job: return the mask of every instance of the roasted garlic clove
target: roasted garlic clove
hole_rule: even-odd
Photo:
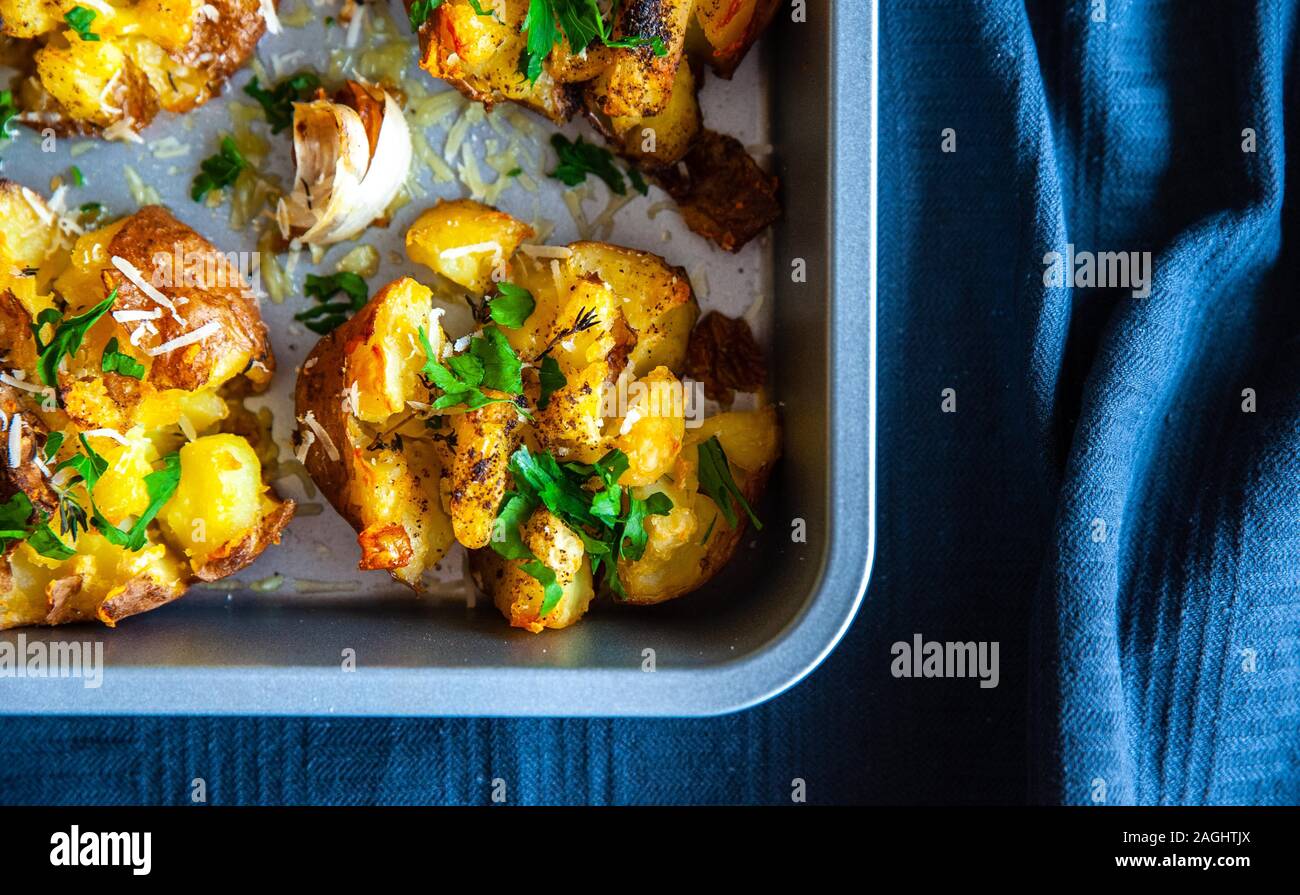
[[[354,237],[375,220],[382,217],[407,178],[412,156],[410,133],[398,102],[383,89],[349,81],[335,98],[295,104],[293,133],[297,177],[291,194],[280,201],[276,216],[283,236],[305,244],[328,245]]]

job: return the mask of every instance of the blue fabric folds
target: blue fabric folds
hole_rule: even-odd
[[[492,778],[507,779],[512,803],[789,802],[792,778],[803,778],[810,802],[1296,803],[1300,798],[1300,300],[1296,279],[1295,143],[1300,136],[1296,3],[1142,0],[881,0],[879,541],[869,597],[846,640],[805,683],[761,707],[726,718],[684,721],[17,719],[0,722],[0,800],[188,803],[191,777],[204,776],[211,802],[490,802]],[[999,686],[958,679],[898,679],[890,675],[891,645],[920,633],[927,639],[1000,643]],[[1109,286],[1051,269],[1050,254],[1101,260]],[[1116,255],[1122,253],[1138,262],[1121,278]],[[1149,295],[1137,281],[1149,256]]]

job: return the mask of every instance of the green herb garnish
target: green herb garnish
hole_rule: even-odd
[[[560,165],[548,175],[570,186],[577,186],[584,182],[588,174],[594,174],[606,183],[611,191],[619,195],[626,195],[626,185],[622,174],[614,162],[612,153],[607,149],[584,141],[582,136],[572,143],[561,134],[554,134],[550,140],[557,153]]]
[[[142,380],[145,373],[145,365],[130,355],[120,351],[118,339],[113,336],[105,346],[101,362],[101,371],[107,373],[112,372],[138,380]]]
[[[716,435],[699,445],[698,456],[698,475],[700,488],[718,507],[732,529],[737,527],[738,518],[732,503],[732,497],[740,504],[757,530],[762,530],[762,526],[732,475],[728,460],[719,440]]]
[[[12,91],[3,89],[0,93],[0,142],[6,141],[12,138],[13,134],[10,126],[13,119],[19,115],[20,111],[14,103]]]
[[[438,7],[442,4],[443,0],[415,0],[410,7],[408,15],[412,30],[418,31],[420,27]]]
[[[427,331],[422,326],[418,328],[419,339],[426,356],[422,372],[429,384],[444,392],[432,404],[433,408],[439,410],[462,405],[469,411],[494,403],[515,403],[509,399],[488,397],[481,389],[486,386],[509,392],[500,385],[512,385],[517,381],[508,378],[510,363],[497,355],[500,343],[494,341],[476,349],[477,343],[486,342],[482,337],[473,339],[469,353],[449,357],[446,366],[439,362],[428,339]],[[507,341],[504,346],[511,356],[518,376],[519,362]],[[492,361],[492,382],[488,382],[488,367],[484,360],[485,356]],[[493,327],[489,327],[503,343],[505,338]],[[512,393],[517,395],[522,387],[515,387]]]
[[[279,133],[292,125],[293,116],[293,103],[308,98],[321,84],[319,77],[313,73],[301,72],[281,81],[270,90],[263,88],[255,75],[244,88],[244,92],[260,104],[273,133]]]
[[[201,172],[193,180],[190,195],[195,202],[202,201],[210,191],[232,185],[247,166],[247,162],[230,136],[222,137],[219,152],[203,161],[200,166]]]
[[[98,14],[94,11],[78,5],[69,10],[64,16],[65,22],[75,31],[82,41],[99,41],[100,37],[90,30],[93,21]]]
[[[75,555],[75,551],[61,540],[48,525],[48,515],[34,508],[26,494],[19,492],[0,505],[0,551],[7,550],[11,543],[26,541],[40,555],[59,561],[64,561]]]
[[[351,314],[363,308],[368,298],[368,287],[364,279],[354,272],[341,271],[330,276],[307,275],[304,290],[307,295],[316,299],[318,305],[295,315],[294,319],[303,322],[306,327],[318,334],[323,335],[331,332],[348,319]],[[331,300],[339,293],[343,293],[349,300],[341,301]]]
[[[538,410],[544,410],[548,406],[553,393],[567,385],[567,380],[554,357],[547,353],[542,357],[539,369],[540,394],[538,404]]]
[[[488,310],[492,320],[508,328],[515,329],[520,328],[532,313],[535,307],[535,300],[528,290],[506,281],[501,281],[498,285],[498,295],[488,303]]]
[[[73,164],[70,169],[70,175],[73,185],[77,187],[82,187],[85,185],[85,181],[83,173],[79,167]]]
[[[106,298],[81,315],[65,320],[57,310],[47,308],[38,315],[36,322],[31,325],[38,352],[37,371],[45,386],[56,386],[58,369],[63,357],[74,355],[81,345],[88,330],[109,310],[118,295],[115,288]],[[46,326],[54,326],[54,331],[48,343],[41,340],[41,333]]]
[[[179,484],[181,471],[179,454],[174,452],[163,457],[163,468],[150,473],[143,478],[150,503],[129,529],[123,530],[106,518],[95,504],[93,495],[95,486],[108,467],[108,462],[91,447],[83,433],[79,436],[84,452],[60,463],[57,469],[72,468],[78,473],[79,479],[84,485],[90,502],[93,525],[110,543],[133,552],[143,549],[147,544],[147,528],[175,492]],[[75,477],[66,488],[70,487],[79,480]]]
[[[496,518],[493,547],[499,554],[512,559],[531,559],[520,567],[545,585],[546,594],[540,613],[543,617],[553,609],[563,593],[547,585],[546,572],[553,578],[554,572],[540,563],[523,544],[518,529],[538,506],[543,506],[583,539],[594,576],[604,571],[604,580],[616,597],[627,597],[616,569],[619,557],[635,561],[642,557],[649,537],[644,525],[647,516],[668,514],[674,506],[666,494],[656,493],[642,500],[617,483],[630,464],[626,455],[618,450],[611,451],[594,464],[560,463],[548,452],[532,453],[523,445],[511,455],[510,469],[515,489],[507,493]]]
[[[64,433],[56,430],[48,434],[46,440],[42,453],[44,458],[47,462],[53,460],[64,443],[65,437]]]
[[[572,54],[581,53],[597,38],[607,47],[634,48],[649,46],[654,54],[661,57],[667,55],[667,50],[660,37],[629,36],[616,39],[612,38],[612,29],[595,0],[530,0],[521,30],[527,34],[526,48],[520,59],[520,70],[531,83],[541,75],[542,63],[557,43],[562,32]],[[611,20],[617,17],[614,3],[609,16]]]

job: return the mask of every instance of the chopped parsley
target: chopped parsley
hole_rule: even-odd
[[[91,31],[91,24],[97,16],[97,12],[78,5],[69,10],[64,16],[65,22],[75,31],[82,41],[99,41],[101,37]]]
[[[145,373],[145,366],[139,361],[130,355],[120,351],[118,339],[113,336],[106,345],[101,359],[101,371],[107,373],[112,372],[138,380],[142,380]]]
[[[53,460],[64,443],[65,437],[64,433],[60,431],[55,431],[48,434],[43,449],[44,458],[47,462]]]
[[[76,473],[65,486],[65,492],[78,483],[84,484],[91,509],[91,519],[95,528],[112,544],[134,552],[141,550],[147,545],[147,532],[148,526],[174,494],[179,484],[181,472],[179,454],[174,452],[162,458],[163,467],[146,475],[144,481],[149,503],[128,530],[123,530],[107,519],[95,504],[93,494],[95,486],[108,467],[108,462],[91,447],[84,433],[79,438],[84,451],[60,463],[56,470],[72,468]],[[82,510],[82,526],[86,523]],[[61,507],[65,498],[61,494]]]
[[[75,551],[61,540],[50,527],[48,514],[34,507],[27,495],[20,491],[0,506],[0,552],[7,550],[10,544],[25,541],[40,555],[58,561],[64,561],[75,555]]]
[[[732,503],[732,498],[739,503],[757,530],[762,530],[762,526],[732,475],[728,460],[719,440],[716,435],[699,445],[698,456],[698,474],[700,489],[716,504],[731,528],[736,529],[738,517]]]
[[[542,357],[539,370],[540,394],[538,404],[538,410],[544,410],[548,406],[553,393],[567,385],[567,380],[559,367],[558,363],[552,355],[547,354]]]
[[[50,526],[48,514],[34,507],[26,494],[20,491],[0,505],[0,552],[6,551],[11,544],[26,541],[39,555],[58,561],[64,561],[75,555],[75,551],[61,540]]]
[[[595,0],[530,0],[521,30],[527,34],[525,51],[520,58],[520,71],[531,83],[540,76],[543,62],[563,35],[572,53],[581,53],[597,38],[607,47],[632,48],[649,46],[654,55],[662,57],[668,53],[660,37],[629,36],[617,39],[612,39],[612,27],[606,20]],[[616,3],[610,11],[610,19],[616,18]]]
[[[11,90],[2,90],[0,94],[0,142],[6,141],[12,138],[11,121],[18,116],[20,111],[15,104]]]
[[[519,329],[532,313],[535,307],[535,300],[528,290],[506,281],[501,281],[498,285],[498,295],[488,303],[488,309],[491,319],[502,326],[513,329]]]
[[[77,187],[83,187],[85,184],[85,179],[83,173],[79,167],[73,164],[70,169],[70,175],[73,185]]]
[[[231,137],[227,136],[222,138],[219,152],[203,161],[200,166],[201,172],[193,180],[190,195],[195,202],[202,201],[210,191],[232,185],[248,164]]]
[[[414,0],[409,9],[408,16],[412,30],[418,31],[420,27],[438,7],[442,4],[443,0]]]
[[[37,349],[37,372],[45,386],[56,386],[59,366],[64,357],[74,355],[80,347],[88,330],[109,310],[118,295],[115,288],[106,298],[82,314],[65,320],[57,310],[50,308],[43,310],[31,326]],[[46,326],[55,328],[49,342],[42,341],[41,334]]]
[[[418,335],[427,359],[421,371],[429,384],[443,392],[432,404],[434,409],[442,410],[463,405],[469,411],[494,403],[516,403],[508,398],[491,398],[482,389],[487,388],[517,396],[522,393],[522,364],[503,334],[494,326],[489,326],[470,341],[469,352],[449,357],[446,366],[437,360],[424,327],[419,327]],[[527,416],[527,412],[516,406],[520,413]]]
[[[548,175],[570,186],[577,186],[584,182],[589,173],[601,178],[614,194],[625,195],[627,190],[622,171],[615,163],[613,154],[607,149],[584,141],[580,135],[573,143],[560,134],[552,135],[551,141],[559,159],[559,166]],[[636,191],[644,196],[648,193],[648,186],[640,172],[634,168],[628,168],[627,177]]]
[[[305,283],[305,294],[316,299],[318,305],[295,315],[294,319],[304,323],[307,328],[320,335],[328,334],[344,322],[349,316],[362,308],[368,299],[368,287],[364,279],[356,273],[344,271],[329,276],[307,275]],[[348,300],[335,301],[331,300],[341,292]]]
[[[313,73],[301,72],[283,80],[269,90],[261,86],[256,75],[244,88],[244,92],[260,104],[273,134],[279,133],[292,125],[293,116],[293,103],[308,98],[321,84],[319,77]]]
[[[588,174],[594,174],[606,183],[610,190],[619,195],[626,194],[626,186],[622,173],[614,163],[612,154],[608,149],[586,142],[580,136],[572,143],[561,134],[554,134],[550,140],[559,158],[559,166],[548,175],[570,186],[577,186],[584,182]]]
[[[525,444],[513,453],[509,464],[515,488],[506,494],[497,516],[492,544],[495,551],[507,558],[528,560],[520,568],[543,584],[546,593],[539,615],[546,616],[561,599],[562,590],[547,583],[555,574],[527,550],[517,529],[542,505],[580,537],[589,556],[594,577],[603,571],[605,583],[619,599],[627,596],[617,571],[617,559],[640,560],[649,540],[644,524],[649,515],[667,515],[673,508],[672,500],[660,492],[643,499],[636,497],[617,483],[630,464],[625,453],[614,449],[594,464],[568,463],[561,465],[550,452],[531,453]]]

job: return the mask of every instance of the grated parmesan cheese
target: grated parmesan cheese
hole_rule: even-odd
[[[271,0],[259,0],[260,8],[261,13],[266,22],[268,32],[273,35],[282,33],[283,29],[273,4]]]
[[[154,286],[146,281],[140,271],[130,262],[120,256],[113,255],[110,259],[111,264],[149,298],[169,311],[174,319],[183,326],[187,323],[178,313],[176,305]]]
[[[87,431],[83,433],[87,438],[94,437],[105,437],[113,440],[124,446],[130,446],[128,441],[119,431],[109,428],[101,428]]]
[[[201,341],[216,333],[220,328],[220,323],[215,320],[211,320],[199,327],[152,348],[147,349],[146,353],[152,356],[162,355]]]
[[[18,467],[21,460],[21,435],[24,422],[20,413],[14,413],[9,425],[8,450],[8,465],[12,468]]]
[[[313,411],[308,411],[304,417],[300,418],[300,422],[308,426],[311,432],[315,433],[316,437],[321,441],[331,462],[336,462],[341,458],[337,448],[327,432],[316,419]]]
[[[523,253],[532,257],[555,259],[567,259],[573,254],[569,247],[528,244],[523,244],[518,247]]]

